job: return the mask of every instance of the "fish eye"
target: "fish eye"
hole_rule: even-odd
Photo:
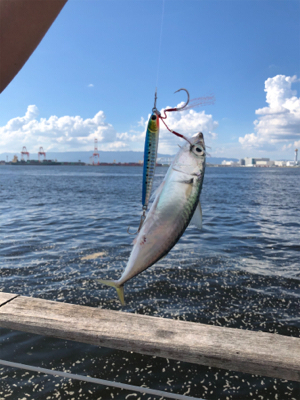
[[[203,148],[198,145],[199,146],[194,145],[191,149],[191,150],[194,154],[198,156],[198,155],[200,156],[204,154],[204,152]]]
[[[156,115],[152,115],[151,119],[154,120],[156,120],[157,116],[156,118]]]

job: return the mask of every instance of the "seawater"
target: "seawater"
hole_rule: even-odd
[[[201,197],[203,213],[203,227],[202,232],[190,226],[165,259],[125,284],[126,305],[122,311],[222,326],[300,337],[300,168],[219,168],[207,167]],[[141,211],[142,167],[0,166],[0,248],[1,264],[0,291],[46,299],[114,310],[121,309],[114,289],[96,283],[96,278],[113,279],[121,275],[130,254],[132,237],[127,234],[128,225],[133,230],[138,227]],[[117,381],[214,400],[241,399],[300,399],[299,383],[240,373],[93,346],[9,330],[1,328],[0,358],[11,361]],[[87,383],[2,367],[0,371],[0,399],[20,399],[151,399],[155,397]],[[157,188],[168,168],[158,166],[154,184]]]

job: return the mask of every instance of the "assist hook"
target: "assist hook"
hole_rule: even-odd
[[[164,115],[163,117],[161,114],[159,116],[162,121],[168,130],[175,135],[184,139],[189,143],[191,147],[193,146],[191,142],[183,135],[177,132],[170,129],[167,125],[164,120],[165,119],[167,118],[166,112],[179,111],[181,111],[185,109],[189,103],[190,99],[190,97],[189,93],[186,89],[182,88],[173,93],[176,93],[183,90],[184,91],[187,93],[187,100],[185,104],[183,106],[169,109],[167,109],[163,111]]]
[[[185,109],[189,103],[190,99],[190,97],[189,93],[186,89],[182,88],[178,90],[173,93],[176,93],[180,91],[185,91],[187,94],[187,100],[185,104],[183,106],[174,108],[165,109],[163,112],[164,116],[160,115],[159,115],[162,120],[167,118],[166,112],[168,112],[181,111]]]
[[[187,100],[186,102],[182,107],[176,108],[176,111],[182,110],[189,104],[190,98],[189,92],[186,89],[182,88],[178,90],[173,93],[176,93],[183,90],[184,91],[187,93]]]

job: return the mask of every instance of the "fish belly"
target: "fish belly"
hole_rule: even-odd
[[[155,200],[149,212],[142,228],[137,237],[125,270],[118,283],[123,284],[136,275],[148,268],[160,259],[166,255],[177,242],[182,235],[189,223],[199,200],[199,190],[200,184],[197,182],[193,184],[186,183],[186,175],[172,172],[164,184],[162,192]]]

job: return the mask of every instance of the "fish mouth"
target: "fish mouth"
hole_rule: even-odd
[[[205,147],[204,136],[202,132],[200,132],[198,133],[192,137],[192,140],[191,140],[194,146],[196,143],[200,143],[203,147],[205,150]]]

